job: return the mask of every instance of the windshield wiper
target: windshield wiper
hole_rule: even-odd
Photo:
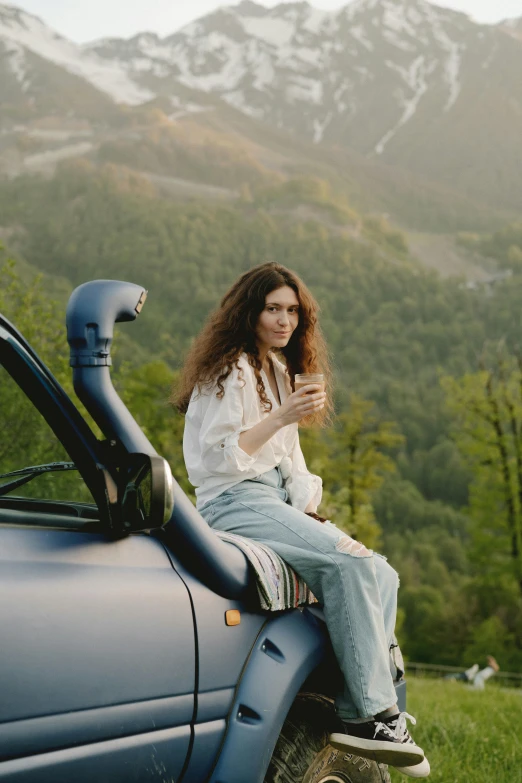
[[[19,476],[19,478],[0,485],[0,497],[5,495],[29,482],[33,479],[45,473],[78,470],[77,466],[73,463],[69,462],[53,462],[46,464],[24,468],[0,475],[0,479],[10,477]]]

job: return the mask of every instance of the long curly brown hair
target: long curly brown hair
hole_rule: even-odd
[[[269,412],[272,408],[261,374],[262,365],[257,347],[255,331],[259,316],[265,307],[267,295],[284,286],[288,286],[294,290],[299,302],[299,322],[286,346],[273,352],[284,362],[294,391],[294,376],[298,373],[324,373],[327,396],[326,404],[322,411],[302,422],[304,426],[318,425],[323,426],[331,421],[332,407],[329,391],[331,384],[331,371],[328,351],[317,318],[319,306],[309,290],[296,273],[275,262],[259,264],[243,274],[231,287],[222,299],[220,306],[210,313],[202,330],[195,339],[185,360],[178,383],[173,389],[170,402],[181,413],[186,413],[193,391],[197,386],[197,394],[217,387],[216,396],[221,399],[225,393],[224,382],[235,366],[241,372],[238,361],[244,351],[254,371],[257,383],[257,390],[264,409]]]

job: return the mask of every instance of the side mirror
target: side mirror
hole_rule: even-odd
[[[120,476],[118,498],[120,528],[123,533],[138,532],[151,529],[163,527],[170,519],[174,506],[172,474],[167,461],[160,457],[136,453],[128,454],[120,468]]]

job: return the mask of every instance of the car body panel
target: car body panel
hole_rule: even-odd
[[[226,729],[226,719],[199,724],[194,727],[194,740],[189,764],[182,778],[182,783],[204,783],[208,780],[215,762],[221,749]]]
[[[322,659],[326,645],[326,629],[309,611],[292,610],[275,615],[262,629],[238,686],[228,723],[225,742],[214,770],[210,779],[211,783],[246,783],[245,770],[248,770],[248,783],[262,783],[281,729],[287,714],[302,684]]]
[[[4,762],[0,766],[0,780],[4,783],[77,783],[143,783],[163,783],[180,780],[183,762],[179,749],[189,743],[190,727],[177,727],[86,745]]]
[[[196,775],[209,774],[224,740],[227,723],[235,696],[238,683],[249,662],[251,654],[264,627],[270,620],[271,613],[252,610],[253,605],[219,596],[192,575],[172,552],[167,548],[173,567],[184,581],[191,596],[195,621],[198,655],[198,679],[194,733],[194,743],[189,766],[183,779],[200,783],[207,778]],[[226,612],[236,610],[240,615],[240,623],[236,625],[226,625]]]
[[[114,541],[103,535],[75,531],[2,526],[0,530],[0,625],[10,631],[3,636],[0,672],[0,759],[0,781],[14,755],[39,754],[63,748],[150,734],[150,751],[156,743],[154,730],[177,730],[170,734],[168,755],[180,771],[189,750],[190,726],[195,709],[196,655],[192,608],[186,586],[173,569],[162,545],[151,536],[139,535]],[[147,750],[143,737],[137,744],[123,742],[118,753],[122,755],[128,746],[130,755]],[[97,755],[86,752],[85,763],[97,765]]]

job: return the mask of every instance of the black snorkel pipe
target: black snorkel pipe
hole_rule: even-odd
[[[107,437],[121,442],[127,451],[152,455],[156,452],[114,389],[109,368],[113,364],[110,353],[115,323],[135,320],[140,312],[148,292],[138,285],[110,280],[96,280],[82,285],[74,290],[69,300],[66,314],[67,336],[70,348],[70,364],[73,369],[73,383],[76,394]]]
[[[142,287],[128,282],[109,280],[96,280],[81,285],[73,291],[67,306],[66,321],[74,388],[77,395],[106,437],[119,443],[129,452],[153,455],[157,453],[115,390],[110,375],[111,358],[110,353],[115,323],[135,320],[141,311],[148,292]],[[246,558],[239,549],[220,540],[212,531],[174,478],[174,507],[172,515],[166,526],[156,533],[196,577],[217,593],[229,599],[240,599],[246,592],[249,574]]]

